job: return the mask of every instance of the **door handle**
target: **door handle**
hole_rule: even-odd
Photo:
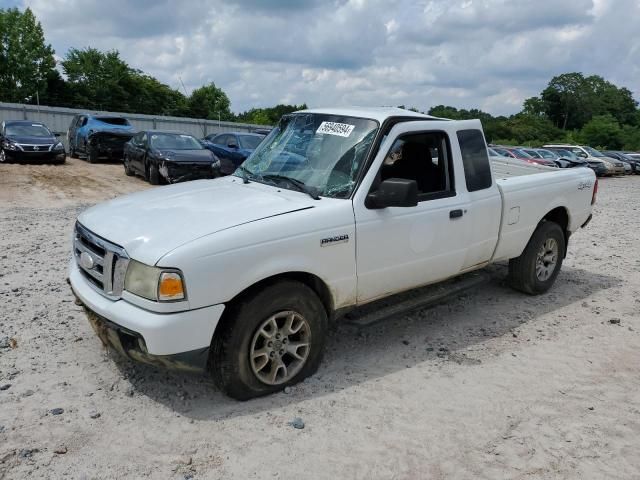
[[[454,219],[459,218],[463,216],[463,210],[461,209],[454,209],[456,210],[451,210],[449,213],[450,219]]]

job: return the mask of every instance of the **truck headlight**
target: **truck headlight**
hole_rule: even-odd
[[[185,291],[182,276],[179,272],[146,265],[131,259],[129,263],[125,277],[124,289],[131,293],[153,301],[173,301],[185,299]]]
[[[57,151],[64,151],[64,144],[63,146],[62,142],[59,142],[54,145],[52,150]]]

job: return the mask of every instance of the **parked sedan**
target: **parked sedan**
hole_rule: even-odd
[[[232,133],[213,134],[206,137],[201,141],[204,147],[212,151],[220,160],[220,170],[221,174],[226,175],[232,174],[241,163],[255,150],[265,137],[264,135],[252,133],[230,132]]]
[[[611,158],[619,160],[629,165],[631,170],[631,173],[640,174],[640,158],[635,158],[623,152],[617,151],[603,151],[604,154]]]
[[[553,161],[561,168],[589,167],[589,164],[586,160],[579,157],[569,151],[554,151],[546,149],[537,149],[536,152]],[[603,173],[606,172],[606,168],[604,168]]]
[[[540,153],[537,149],[531,148],[517,148],[517,150],[526,154],[530,156],[532,161],[539,164],[552,167],[558,167],[558,164],[552,159],[545,158],[545,156]]]
[[[40,122],[26,121],[4,121],[0,127],[0,163],[5,162],[37,161],[61,164],[65,162],[66,155],[64,146],[48,128]]]
[[[597,176],[604,176],[610,174],[610,164],[613,169],[613,165],[595,158],[585,156],[578,156],[572,149],[563,147],[548,146],[543,149],[554,152],[559,155],[564,159],[574,162],[586,162],[587,166],[592,169]]]
[[[511,158],[515,158],[526,162],[541,165],[553,167],[558,167],[555,163],[547,160],[538,155],[534,156],[529,154],[521,148],[513,147],[493,146],[493,150],[499,154],[499,155]]]
[[[126,175],[130,176],[138,174],[144,177],[150,184],[157,185],[163,183],[176,183],[189,180],[214,178],[220,163],[214,153],[206,149],[202,145],[195,137],[182,133],[151,130],[139,132],[125,145],[124,156],[124,167]]]

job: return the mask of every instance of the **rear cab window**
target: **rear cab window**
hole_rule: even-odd
[[[468,130],[461,130],[457,132],[458,139],[462,156],[466,185],[469,192],[478,191],[492,187],[492,178],[486,143],[482,131],[477,129],[470,129]]]

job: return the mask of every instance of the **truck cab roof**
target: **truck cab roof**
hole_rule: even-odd
[[[377,121],[381,124],[388,119],[399,117],[415,117],[415,120],[449,120],[442,118],[436,117],[400,108],[392,107],[344,107],[340,108],[328,108],[308,109],[295,112],[296,113],[312,113],[338,115],[361,118],[373,119]]]

